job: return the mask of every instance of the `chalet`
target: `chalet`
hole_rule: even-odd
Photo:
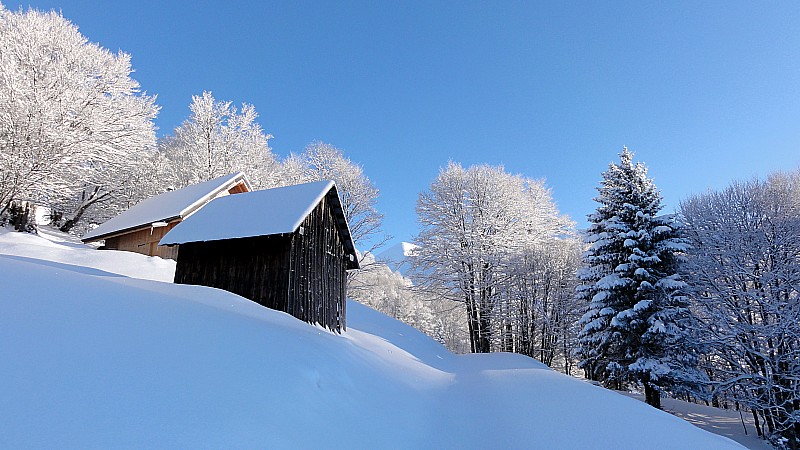
[[[312,323],[317,323],[339,332],[345,329],[345,306],[347,270],[359,268],[356,252],[335,184],[331,181],[322,181],[246,193],[215,199],[202,209],[179,224],[162,238],[160,245],[179,246],[174,283],[205,285],[230,291],[270,308],[286,312],[299,319]]]
[[[243,173],[234,173],[180,189],[167,192],[142,201],[119,215],[105,222],[82,237],[84,244],[104,240],[104,248],[108,249],[130,251],[147,255],[173,259],[177,258],[176,248],[158,246],[158,241],[180,222],[201,209],[212,200],[219,197],[251,191],[249,183]]]

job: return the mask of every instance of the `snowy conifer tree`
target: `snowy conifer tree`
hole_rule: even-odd
[[[647,403],[660,407],[660,391],[697,377],[697,372],[692,369],[695,359],[685,335],[692,319],[684,293],[685,285],[677,273],[678,257],[685,249],[684,240],[679,237],[679,226],[672,216],[656,216],[661,208],[661,196],[642,163],[633,164],[631,153],[624,147],[619,163],[611,163],[604,173],[596,200],[601,205],[588,218],[590,223],[586,238],[589,248],[583,256],[584,267],[578,273],[581,284],[578,289],[578,298],[588,302],[588,310],[579,322],[583,327],[580,337],[581,366],[590,378],[618,388],[629,382],[639,382],[644,386]]]

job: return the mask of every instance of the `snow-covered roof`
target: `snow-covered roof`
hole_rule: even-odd
[[[83,236],[82,241],[87,242],[99,240],[120,233],[148,226],[156,222],[164,222],[180,218],[185,218],[200,208],[224,190],[228,189],[243,181],[249,188],[249,184],[241,171],[158,195],[142,201],[119,215],[107,221]]]
[[[305,219],[326,195],[330,194],[331,206],[339,224],[339,230],[347,252],[355,256],[355,250],[344,215],[334,182],[327,180],[251,192],[218,198],[168,232],[160,241],[160,245],[181,244],[191,242],[211,241],[294,233]]]

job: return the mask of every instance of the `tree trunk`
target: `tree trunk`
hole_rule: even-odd
[[[504,333],[503,340],[504,338],[503,349],[504,352],[514,352],[514,343],[512,325],[510,322],[507,322],[503,325],[504,329]]]
[[[33,211],[34,207],[33,208],[29,202],[21,201],[23,202],[15,202],[8,208],[10,223],[16,231],[21,232],[36,233],[35,215]]]
[[[90,206],[108,197],[109,192],[106,192],[99,195],[98,194],[100,190],[100,186],[95,186],[92,192],[87,195],[87,191],[85,189],[82,194],[82,202],[75,211],[71,214],[69,219],[58,229],[63,232],[68,232],[78,223]]]
[[[645,392],[645,397],[646,403],[656,408],[661,409],[660,392],[649,382],[644,382]]]
[[[755,408],[751,408],[752,414],[753,414],[754,422],[757,433],[758,436],[763,438],[764,436],[763,432],[761,428],[757,411]]]
[[[763,410],[762,411],[762,416],[764,419],[765,424],[767,425],[767,433],[772,433],[775,429],[774,423],[773,423],[771,411],[769,409],[765,409]]]
[[[480,349],[482,348],[481,339],[481,332],[480,319],[478,309],[473,297],[471,295],[467,295],[465,301],[467,312],[467,317],[471,351],[473,353],[485,353]]]
[[[478,349],[478,353],[487,353],[491,352],[490,329],[491,325],[490,321],[486,315],[482,310],[481,313],[481,317],[479,321],[479,334]]]

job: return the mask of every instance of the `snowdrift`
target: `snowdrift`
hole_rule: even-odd
[[[59,243],[33,236],[0,232],[0,448],[112,448],[125,447],[208,448],[624,448],[741,448],[736,444],[639,402],[552,371],[532,359],[513,354],[455,355],[414,329],[356,303],[348,303],[348,331],[340,336],[220,290],[137,278],[169,279],[174,268],[169,262],[123,252],[89,250],[68,242]]]

